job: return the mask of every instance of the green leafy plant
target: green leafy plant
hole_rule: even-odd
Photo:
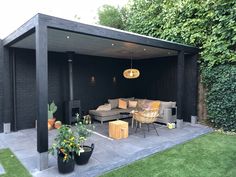
[[[53,100],[51,104],[48,104],[48,119],[54,118],[53,117],[54,113],[57,111],[57,107],[54,101]]]
[[[208,109],[208,118],[211,123],[217,128],[221,128],[225,131],[231,131],[236,132],[236,108],[235,110],[236,102],[236,65],[232,65],[229,64],[225,65],[221,65],[210,69],[205,67],[202,71],[203,79],[204,83],[207,87],[207,91],[206,95],[207,99],[206,102]]]
[[[83,117],[85,119],[81,120],[80,117],[80,115],[78,114],[76,114],[77,123],[75,125],[76,127],[75,132],[76,130],[76,135],[78,139],[80,142],[80,152],[83,152],[84,150],[84,143],[86,142],[87,138],[91,136],[92,130],[92,129],[96,128],[91,124],[91,117],[88,115],[87,115]],[[90,119],[87,118],[90,117]]]
[[[55,152],[60,153],[62,153],[64,156],[63,161],[67,161],[72,158],[73,158],[74,152],[78,154],[81,152],[79,152],[80,150],[80,143],[79,139],[75,136],[75,133],[76,132],[72,131],[71,126],[67,125],[63,125],[58,129],[58,133],[55,139],[54,139],[55,141],[49,151],[52,155],[55,155]]]

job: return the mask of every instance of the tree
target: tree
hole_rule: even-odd
[[[101,25],[107,26],[119,29],[123,29],[125,28],[125,24],[127,11],[125,7],[119,8],[120,7],[116,7],[109,5],[103,5],[102,8],[99,8],[98,13],[99,19],[98,23]]]

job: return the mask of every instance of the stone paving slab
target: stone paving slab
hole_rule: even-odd
[[[22,163],[30,172],[34,177],[61,177],[59,176],[68,177],[91,177],[98,176],[106,172],[122,166],[128,164],[157,152],[159,152],[178,144],[188,141],[198,136],[211,132],[211,128],[199,124],[193,125],[185,123],[183,129],[174,129],[170,130],[165,126],[158,126],[158,132],[160,136],[157,136],[154,130],[150,130],[146,135],[145,139],[141,130],[135,134],[133,129],[130,128],[130,134],[127,139],[115,140],[110,139],[94,134],[89,138],[87,144],[95,143],[95,147],[94,152],[88,164],[81,166],[75,166],[75,170],[73,173],[66,175],[62,175],[58,173],[56,157],[49,155],[49,169],[42,171],[38,171],[37,166],[37,160],[38,154],[36,148],[36,129],[30,129],[13,132],[9,134],[0,133],[0,148],[5,147],[9,147],[15,154]],[[101,125],[97,123],[95,131],[104,135],[107,135],[108,131],[107,132],[108,124]],[[56,129],[49,132],[49,146],[51,145],[56,134]]]

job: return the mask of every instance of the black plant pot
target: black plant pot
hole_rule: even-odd
[[[94,144],[91,144],[91,148],[90,146],[83,146],[83,147],[85,151],[81,153],[80,154],[80,155],[75,154],[74,158],[77,165],[82,165],[87,164],[93,152],[94,148]]]
[[[59,173],[66,174],[64,173],[69,173],[74,171],[75,162],[73,158],[71,158],[67,161],[63,161],[64,155],[63,153],[58,153],[58,157],[57,159],[58,163],[58,167]],[[72,155],[72,154],[73,153],[69,154]]]

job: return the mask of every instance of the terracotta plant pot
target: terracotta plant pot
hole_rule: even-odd
[[[75,154],[74,157],[75,161],[77,165],[82,165],[87,164],[93,152],[94,148],[94,144],[91,144],[91,148],[90,146],[83,146],[85,151],[81,153],[80,154],[80,155]]]
[[[66,174],[66,173],[70,173],[74,171],[75,162],[73,158],[72,160],[72,158],[67,161],[63,162],[65,161],[63,161],[64,155],[63,153],[58,153],[57,161],[58,163],[58,169],[59,173]]]
[[[56,118],[50,118],[52,119],[48,119],[48,123],[53,127],[56,120]]]

